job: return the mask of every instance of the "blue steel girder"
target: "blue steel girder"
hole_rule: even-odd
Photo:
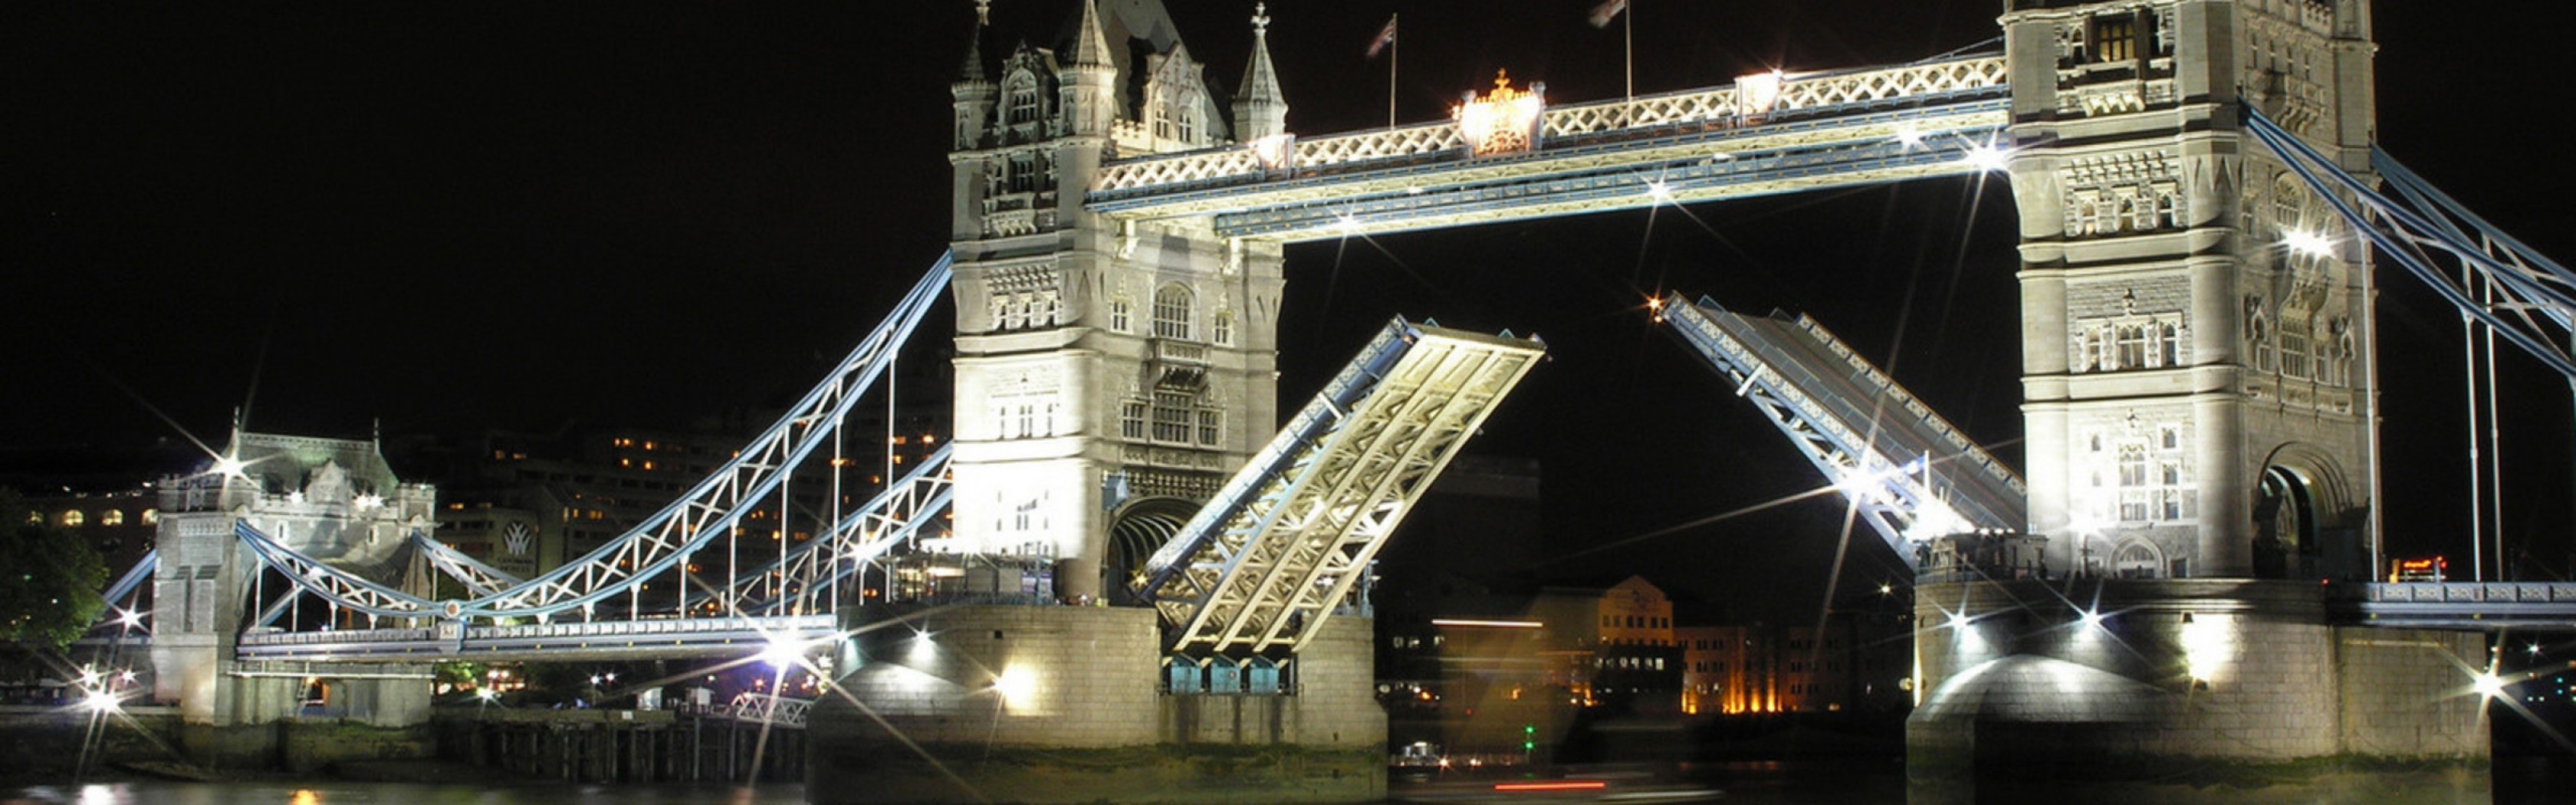
[[[489,595],[524,582],[515,576],[491,567],[418,531],[413,531],[408,538],[409,544],[426,558],[433,568],[464,585],[474,596]]]
[[[2379,192],[2375,182],[2356,177],[2298,137],[2249,106],[2243,109],[2246,130],[2315,194],[2329,204],[2362,241],[2386,255],[2460,311],[2570,381],[2576,383],[2576,356],[2569,353],[2571,321],[2576,321],[2576,274],[2533,250],[2467,210],[2375,146],[2370,150],[2370,167],[2399,191],[2402,201]],[[2329,246],[2339,257],[2348,244],[2334,243]]]
[[[831,439],[853,406],[891,367],[897,352],[942,295],[951,277],[952,255],[943,253],[893,310],[824,379],[762,433],[680,498],[604,545],[543,575],[461,601],[435,601],[391,588],[302,555],[265,536],[248,522],[236,523],[236,533],[267,565],[280,571],[300,591],[317,596],[331,606],[375,617],[542,618],[575,610],[588,611],[598,602],[632,592],[649,580],[683,566],[688,555],[738,533],[737,525],[760,503],[779,493],[795,470]]]
[[[1965,156],[1999,137],[2009,109],[2001,57],[1977,56],[1882,68],[1780,78],[1766,107],[1733,85],[1547,110],[1538,148],[1526,153],[1473,156],[1453,123],[1442,122],[1295,140],[1278,165],[1265,164],[1253,145],[1110,162],[1086,198],[1088,208],[1124,220],[1206,218],[1220,235],[1291,241],[1602,211],[1965,173],[1976,169]]]
[[[1910,567],[1916,563],[1913,540],[1974,529],[2020,530],[2026,526],[2026,487],[2012,472],[1886,375],[1810,319],[1755,318],[1732,313],[1705,299],[1694,305],[1675,293],[1657,301],[1658,318],[1737,387],[1848,500],[1856,512]]]
[[[834,602],[823,597],[859,571],[860,566],[918,538],[924,529],[939,523],[951,504],[953,492],[950,468],[954,444],[944,444],[895,483],[840,520],[829,533],[796,547],[786,556],[742,574],[757,581],[712,593],[709,601],[719,613],[771,616],[828,612]]]
[[[1148,560],[1140,594],[1159,609],[1171,648],[1225,652],[1300,650],[1366,571],[1368,562],[1464,442],[1544,353],[1536,339],[1484,335],[1413,325],[1399,318],[1376,338],[1174,537]]]
[[[309,632],[254,631],[240,636],[235,658],[248,662],[284,662],[425,661],[460,659],[500,662],[745,657],[782,641],[810,645],[838,634],[833,615],[823,615],[637,620],[474,626],[452,621],[421,627],[353,629]]]

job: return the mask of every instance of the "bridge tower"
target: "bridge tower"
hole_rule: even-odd
[[[2376,488],[2369,255],[2329,208],[2239,128],[2238,108],[2250,104],[2364,176],[2375,125],[2368,4],[2357,0],[2103,2],[2008,0],[2004,21],[2013,91],[2011,175],[2022,235],[2023,368],[2031,529],[2050,536],[2051,567],[2128,578],[2307,578],[2364,575]]]
[[[259,662],[235,659],[238,637],[261,620],[253,590],[264,585],[274,597],[284,580],[260,578],[265,567],[236,534],[236,523],[247,522],[291,549],[396,588],[425,593],[428,582],[404,545],[410,532],[430,529],[436,501],[432,486],[399,482],[371,441],[301,437],[236,431],[222,456],[194,475],[165,479],[161,487],[151,653],[155,700],[179,706],[187,749],[201,761],[223,765],[265,765],[276,756],[277,722],[302,712],[314,680],[322,686],[324,712],[377,727],[406,728],[427,723],[431,692],[429,669],[418,665]],[[365,618],[312,603],[294,612],[277,612],[279,629],[364,628]]]
[[[966,594],[999,593],[976,606],[843,608],[843,627],[857,631],[838,685],[858,707],[827,697],[809,717],[809,794],[816,802],[967,801],[1002,795],[1025,802],[1200,801],[1212,795],[1263,801],[1376,801],[1383,798],[1384,720],[1372,697],[1369,620],[1336,617],[1297,659],[1297,696],[1167,696],[1158,682],[1167,659],[1156,610],[1139,606],[1025,606],[1032,591],[1077,604],[1125,603],[1149,557],[1184,526],[1277,430],[1276,329],[1284,283],[1281,244],[1218,236],[1205,218],[1119,223],[1084,206],[1106,160],[1226,147],[1283,133],[1287,106],[1266,48],[1267,14],[1254,11],[1254,51],[1227,104],[1157,0],[1080,0],[1067,40],[1043,47],[1020,42],[988,64],[985,3],[952,94],[952,244],[956,317],[952,536],[927,548],[1022,567],[1018,586],[1000,590],[1002,574],[963,573]],[[1187,750],[1208,743],[1270,759],[1258,764],[1196,763]],[[1025,567],[1052,564],[1052,589],[1034,589]]]
[[[982,20],[954,85],[952,248],[956,257],[955,538],[960,553],[1040,554],[1057,559],[1056,594],[1067,598],[1096,597],[1124,589],[1129,575],[1267,439],[1276,424],[1275,335],[1283,282],[1279,244],[1218,237],[1200,221],[1115,225],[1082,205],[1104,159],[1210,148],[1281,132],[1287,107],[1267,55],[1265,18],[1256,20],[1256,47],[1230,114],[1158,1],[1084,2],[1071,40],[1051,49],[1019,44],[987,65]]]
[[[2243,109],[2260,109],[2356,175],[2366,175],[2375,122],[2370,15],[2364,0],[2007,0],[2003,17],[2012,95],[2009,172],[2019,213],[2029,529],[2044,538],[2049,572],[2072,579],[1928,578],[1917,587],[1916,681],[1923,697],[1907,723],[1912,803],[2077,799],[2233,801],[2206,780],[2258,780],[2248,800],[2357,801],[2410,789],[2427,798],[2482,799],[2489,753],[2480,697],[2468,693],[2487,659],[2481,635],[2333,624],[2321,580],[2367,580],[2377,487],[2370,263],[2366,247],[2243,128]]]

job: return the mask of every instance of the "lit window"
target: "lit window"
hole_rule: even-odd
[[[101,512],[100,523],[103,526],[122,526],[125,521],[124,513],[120,510],[112,509]]]
[[[80,527],[85,525],[86,517],[84,513],[78,510],[67,510],[60,515],[59,521],[62,526],[69,527]]]
[[[140,514],[139,519],[141,524],[149,526],[157,525],[159,521],[159,514],[157,508],[146,508]]]
[[[2134,16],[2122,14],[2096,17],[2092,20],[2091,40],[2094,47],[2093,57],[2095,62],[2113,62],[2128,61],[2135,58],[2136,22]]]

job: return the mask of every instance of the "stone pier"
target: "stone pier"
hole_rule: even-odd
[[[2231,580],[2031,581],[1929,584],[1918,589],[1916,655],[1924,698],[1908,722],[1908,767],[1913,805],[1977,802],[2286,802],[2487,802],[2489,748],[2483,698],[2472,687],[2487,658],[2483,634],[2330,626],[2324,615],[2324,588],[2315,583]]]
[[[1159,637],[1152,609],[1022,606],[966,606],[923,611],[855,625],[862,631],[842,660],[853,669],[837,684],[860,704],[827,695],[810,714],[809,798],[816,803],[939,802],[1077,803],[1374,802],[1385,797],[1385,716],[1374,699],[1369,619],[1336,617],[1306,651],[1288,663],[1288,685],[1281,693],[1167,693],[1158,682]]]

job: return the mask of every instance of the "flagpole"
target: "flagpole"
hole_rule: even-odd
[[[1633,102],[1634,94],[1633,67],[1633,23],[1635,15],[1635,1],[1631,0],[1624,15],[1625,35],[1625,86],[1627,99]]]
[[[1396,94],[1397,66],[1400,59],[1401,37],[1398,23],[1400,14],[1391,14],[1388,29],[1399,34],[1388,41],[1390,52],[1388,119],[1388,127],[1392,130],[1396,125]]]

